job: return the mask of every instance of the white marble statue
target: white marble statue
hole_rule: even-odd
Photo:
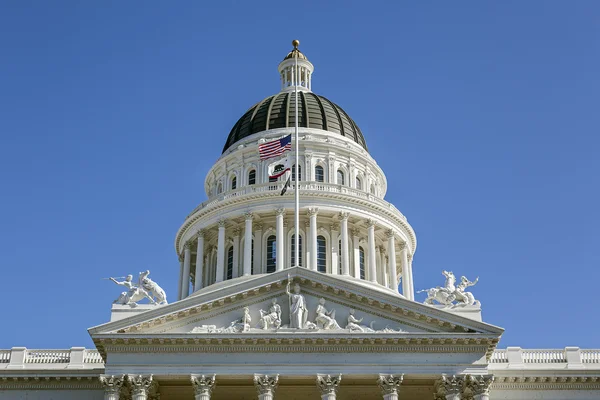
[[[126,305],[136,306],[138,301],[142,300],[146,297],[153,304],[157,304],[154,300],[146,291],[141,285],[137,285],[132,282],[133,275],[127,275],[124,281],[118,281],[114,278],[108,278],[118,285],[126,287],[128,290],[122,293],[113,303],[117,304]]]
[[[140,272],[139,278],[140,284],[149,295],[155,300],[156,304],[161,305],[168,304],[165,291],[161,288],[158,284],[148,277],[151,271],[147,270],[144,272]]]
[[[433,305],[435,301],[446,306],[458,306],[473,305],[480,306],[479,302],[475,300],[473,295],[469,292],[465,292],[465,289],[476,284],[478,280],[478,277],[474,282],[470,282],[465,276],[461,277],[461,283],[457,286],[455,285],[456,279],[453,272],[443,271],[442,273],[446,278],[444,287],[438,287],[419,291],[416,293],[426,292],[428,296],[423,303]]]
[[[261,309],[259,312],[261,316],[260,321],[260,328],[264,330],[273,328],[278,329],[281,325],[281,308],[279,304],[277,304],[277,299],[273,299],[270,307],[268,312]]]
[[[304,297],[300,292],[300,286],[296,283],[294,286],[294,290],[293,294],[290,290],[291,280],[288,276],[288,282],[286,288],[286,292],[289,298],[290,321],[289,328],[304,329],[307,327],[308,314],[308,310],[306,305],[306,301]]]
[[[217,328],[216,325],[202,325],[198,327],[194,327],[190,333],[234,333],[247,332],[250,330],[251,318],[250,313],[248,307],[244,307],[244,315],[240,318],[232,321],[228,327]]]
[[[357,319],[354,315],[356,311],[353,309],[349,309],[348,323],[345,328],[353,332],[374,332],[376,331],[372,328],[374,321],[371,322],[371,326],[361,325],[360,324],[363,320],[363,318]]]
[[[316,312],[317,315],[315,319],[315,323],[319,329],[328,330],[337,330],[341,329],[336,320],[335,319],[335,310],[328,311],[325,307],[325,299],[321,298],[317,307]]]

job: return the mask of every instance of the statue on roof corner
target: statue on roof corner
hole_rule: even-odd
[[[478,278],[472,282],[468,280],[465,276],[461,276],[461,282],[456,286],[456,279],[453,273],[454,272],[442,271],[442,273],[446,278],[444,287],[438,287],[419,291],[416,293],[426,292],[427,294],[424,304],[433,305],[435,301],[448,307],[453,306],[480,306],[480,302],[474,298],[472,293],[465,291],[466,288],[474,285],[478,282]]]
[[[137,284],[133,282],[133,276],[130,274],[125,277],[123,281],[117,281],[117,279],[112,277],[108,278],[116,284],[127,288],[128,290],[121,293],[121,295],[112,303],[136,307],[138,302],[146,298],[151,304],[160,305],[167,304],[166,294],[162,288],[148,277],[150,271],[148,270],[144,272],[140,272]]]

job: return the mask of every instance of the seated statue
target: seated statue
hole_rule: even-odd
[[[261,309],[259,312],[261,316],[260,321],[260,325],[261,329],[266,330],[272,328],[278,329],[281,325],[281,307],[277,303],[277,299],[273,299],[272,304],[270,308],[268,313]]]
[[[349,313],[348,319],[348,323],[345,328],[353,332],[375,332],[375,330],[370,327],[364,325],[360,325],[361,321],[362,323],[363,318],[358,319],[354,316],[355,310],[350,308]],[[372,321],[371,326],[373,323]]]
[[[337,330],[341,329],[335,319],[335,310],[328,311],[324,306],[325,302],[325,298],[321,298],[317,307],[315,321],[316,325],[319,329],[330,330],[336,329]]]

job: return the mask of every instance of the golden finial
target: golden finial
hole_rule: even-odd
[[[296,50],[297,50],[300,43],[299,40],[294,40],[293,39],[292,44]]]

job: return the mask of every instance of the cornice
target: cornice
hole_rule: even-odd
[[[58,389],[81,390],[88,390],[92,389],[102,390],[102,386],[98,378],[99,374],[103,373],[104,369],[94,372],[98,372],[98,376],[41,376],[37,374],[34,376],[0,376],[0,390],[25,390],[47,390]],[[32,371],[27,371],[30,375]]]
[[[493,390],[542,390],[546,391],[551,390],[600,390],[600,376],[587,376],[583,375],[565,376],[522,376],[501,376],[495,375],[495,380],[490,389]],[[567,371],[561,371],[562,374]]]

